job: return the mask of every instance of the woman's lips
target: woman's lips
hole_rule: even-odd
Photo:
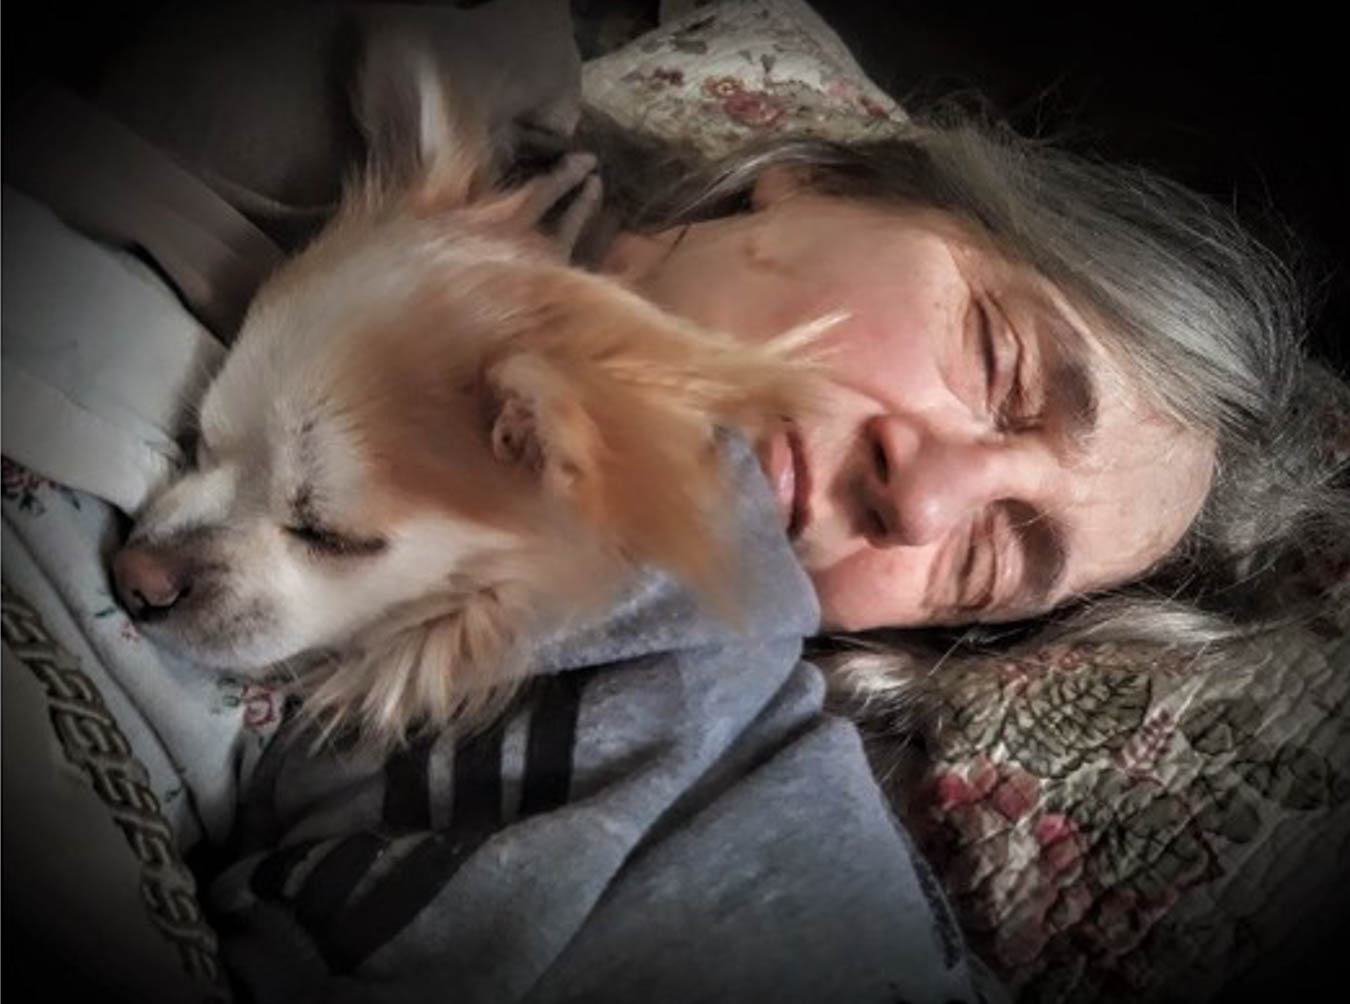
[[[795,425],[788,425],[786,437],[789,445],[793,472],[793,489],[791,513],[787,530],[789,539],[796,541],[810,521],[811,479],[801,438]]]
[[[785,423],[771,435],[758,452],[760,461],[774,493],[789,538],[795,540],[809,521],[809,480],[801,440],[795,427]]]

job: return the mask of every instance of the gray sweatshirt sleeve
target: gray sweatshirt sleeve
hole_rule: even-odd
[[[777,525],[771,497],[749,449],[731,444],[734,473],[744,487],[739,527],[748,612],[745,629],[734,631],[707,617],[667,579],[649,575],[620,607],[589,627],[539,646],[533,689],[497,726],[465,739],[443,734],[378,763],[335,750],[310,757],[305,743],[277,739],[252,780],[237,859],[216,881],[210,895],[233,976],[251,999],[270,1002],[329,1001],[972,1001],[978,999],[960,940],[943,903],[872,780],[853,726],[823,714],[821,674],[799,658],[802,638],[816,628],[815,600]]]

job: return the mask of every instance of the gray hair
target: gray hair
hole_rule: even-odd
[[[1299,593],[1295,572],[1324,547],[1350,542],[1344,459],[1334,456],[1332,426],[1346,439],[1350,390],[1304,353],[1305,301],[1293,276],[1224,206],[1149,172],[1091,160],[980,120],[946,114],[890,138],[846,146],[809,138],[783,139],[702,164],[667,146],[628,137],[622,172],[606,170],[607,185],[635,227],[656,227],[743,210],[755,180],[771,167],[790,166],[817,192],[852,199],[941,210],[973,226],[1003,252],[1046,276],[1079,308],[1104,321],[1102,336],[1164,410],[1185,426],[1215,435],[1218,447],[1213,483],[1204,507],[1177,549],[1131,586],[1089,599],[1013,636],[1024,649],[1047,639],[1139,640],[1169,645],[1218,646],[1311,612],[1326,598]],[[833,641],[821,654],[854,694],[880,696],[888,708],[923,699],[912,685],[915,668],[931,671],[933,649],[912,633],[883,632]],[[613,133],[590,121],[589,137],[614,164]],[[973,629],[963,639],[987,643],[1009,635]]]

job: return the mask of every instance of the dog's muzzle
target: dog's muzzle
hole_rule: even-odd
[[[112,564],[113,579],[118,598],[133,620],[143,622],[161,619],[190,594],[192,587],[192,569],[182,556],[169,551],[142,545],[125,547],[115,555]]]

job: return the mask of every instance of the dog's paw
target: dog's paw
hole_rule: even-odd
[[[574,152],[562,156],[550,170],[531,179],[521,186],[520,194],[511,211],[510,224],[522,230],[537,230],[549,237],[561,258],[569,260],[582,233],[599,211],[603,191],[595,156],[584,152]]]

